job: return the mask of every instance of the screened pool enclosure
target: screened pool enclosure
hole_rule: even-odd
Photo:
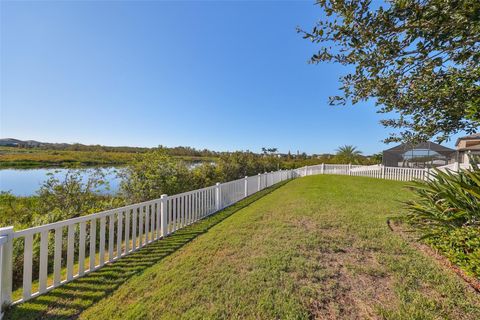
[[[393,167],[424,168],[442,166],[455,161],[456,150],[448,148],[432,142],[424,142],[416,145],[401,144],[387,150],[383,151],[383,165]]]

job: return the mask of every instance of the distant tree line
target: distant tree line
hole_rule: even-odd
[[[321,163],[347,163],[372,164],[372,162],[378,162],[378,155],[374,157],[370,156],[365,156],[354,147],[355,155],[347,155],[345,151],[334,154],[313,154],[309,155],[305,152],[293,154],[289,151],[287,154],[279,152],[277,147],[262,147],[260,153],[256,153],[251,151],[224,151],[222,152],[205,149],[198,149],[186,146],[168,147],[160,145],[158,148],[147,148],[139,147],[90,145],[78,144],[53,144],[42,144],[37,146],[27,145],[19,145],[18,148],[61,151],[77,151],[97,153],[98,157],[104,152],[111,153],[130,153],[134,154],[141,153],[147,153],[153,150],[161,149],[166,155],[178,157],[209,158],[213,160],[219,158],[242,153],[248,154],[253,157],[276,157],[282,160],[284,168],[295,168],[299,166],[316,164]],[[350,146],[343,146],[338,151],[345,147],[347,147],[347,153]]]

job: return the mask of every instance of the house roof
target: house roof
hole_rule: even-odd
[[[474,146],[470,146],[466,148],[459,148],[458,151],[475,151],[479,150],[480,152],[480,145],[476,145]]]
[[[455,152],[455,150],[430,141],[425,141],[427,142],[422,142],[415,145],[407,144],[401,144],[389,149],[383,151],[386,152],[403,152],[414,149],[428,149],[436,151],[440,153],[450,153]]]
[[[461,140],[473,140],[480,139],[480,133],[476,133],[474,134],[458,138],[455,144],[455,146],[457,146]]]

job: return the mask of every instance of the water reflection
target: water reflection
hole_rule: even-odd
[[[120,169],[112,167],[107,168],[71,169],[48,168],[32,169],[4,169],[0,170],[0,191],[9,191],[13,194],[19,196],[27,196],[34,195],[44,181],[48,179],[50,173],[52,174],[57,178],[61,180],[65,177],[65,175],[69,170],[74,171],[78,171],[84,181],[87,181],[89,175],[93,173],[94,170],[101,170],[105,176],[105,180],[109,185],[109,190],[103,188],[102,192],[114,194],[118,191],[120,184],[120,179],[117,175]]]

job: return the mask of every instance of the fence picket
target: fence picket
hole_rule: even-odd
[[[59,285],[61,281],[61,271],[62,247],[63,229],[64,228],[60,227],[56,229],[55,230],[54,262],[54,280],[53,282],[55,287]]]
[[[137,247],[137,208],[134,208],[132,211],[132,251],[135,251]]]
[[[129,237],[130,233],[130,210],[126,210],[125,213],[125,254],[128,254],[130,251],[130,241]]]
[[[48,230],[44,230],[46,231],[41,232],[40,251],[40,255],[39,278],[39,291],[40,293],[44,293],[46,291],[47,285],[48,252]]]
[[[161,228],[162,227],[161,222],[161,202],[159,201],[157,201],[156,205],[157,223],[156,239],[158,240],[161,236],[162,235],[161,232],[162,231]]]
[[[33,238],[33,234],[28,234],[30,235],[25,236],[24,249],[24,257],[23,280],[23,300],[27,300],[31,297],[32,281],[32,268]]]
[[[86,222],[81,222],[80,224],[79,237],[79,250],[78,269],[79,269],[78,273],[80,276],[84,274],[85,262],[85,252],[86,232]]]
[[[143,233],[144,229],[143,222],[144,211],[145,207],[143,206],[142,205],[139,209],[139,213],[138,218],[139,222],[138,233],[139,242],[138,246],[139,248],[143,247]]]
[[[75,233],[75,225],[70,225],[68,226],[67,247],[67,281],[69,281],[73,279],[74,256]]]
[[[150,241],[150,206],[148,205],[146,206],[145,207],[145,244],[148,244]]]
[[[156,217],[155,210],[155,205],[153,202],[150,206],[150,212],[149,210],[150,220],[150,242],[153,242],[155,239],[155,215]]]
[[[179,211],[180,215],[179,228],[180,228],[184,227],[185,223],[185,200],[184,196],[178,198],[179,204]]]
[[[172,201],[173,202],[172,209],[172,232],[178,231],[177,230],[177,198],[173,198]]]
[[[95,269],[96,263],[96,219],[92,219],[91,221],[90,219],[90,224],[89,233],[90,231],[89,238],[89,246],[90,244],[89,253],[89,272],[93,271]]]
[[[100,235],[99,254],[99,264],[101,268],[104,264],[105,260],[105,236],[106,220],[105,216],[102,216],[100,219]]]
[[[117,217],[117,259],[121,257],[122,253],[122,243],[123,219],[123,212],[121,211],[119,211]]]

